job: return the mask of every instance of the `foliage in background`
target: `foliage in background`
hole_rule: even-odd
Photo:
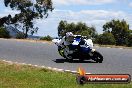
[[[104,34],[100,34],[96,39],[97,43],[103,45],[103,44],[106,45],[115,45],[116,43],[115,39],[113,35],[114,34],[108,33],[102,33]]]
[[[17,39],[24,39],[25,37],[26,36],[22,33],[18,33],[16,36]]]
[[[36,19],[40,19],[44,17],[47,18],[48,16],[48,12],[53,10],[52,3],[52,1],[50,0],[4,0],[4,3],[6,7],[10,7],[12,10],[16,10],[20,12],[20,13],[14,15],[16,16],[12,17],[9,13],[9,15],[2,18],[0,18],[0,26],[5,26],[6,23],[6,26],[10,25],[14,25],[16,27],[21,28],[23,32],[26,35],[23,37],[27,38],[28,36],[29,31],[32,34],[34,34],[36,31],[37,33],[38,27],[34,27],[34,20]]]
[[[111,20],[111,21],[106,23],[106,24],[103,25],[103,31],[106,32],[113,34],[114,37],[116,41],[116,45],[126,45],[126,41],[128,37],[129,33],[129,29],[130,31],[129,26],[129,24],[124,20],[119,21],[121,20]]]
[[[69,23],[66,21],[60,21],[59,25],[58,26],[58,36],[61,37],[65,36],[65,33],[68,32],[73,32],[75,34],[84,35],[82,36],[87,36],[88,38],[92,38],[92,39],[94,42],[95,43],[101,44],[114,45],[132,46],[132,30],[130,30],[129,25],[124,19],[122,20],[116,20],[114,19],[110,21],[105,23],[103,26],[103,32],[102,34],[98,34],[96,31],[96,28],[94,26],[90,27],[88,27],[85,23],[79,22],[76,24],[72,22],[73,23]]]
[[[66,32],[73,32],[74,34],[81,35],[89,37],[93,37],[96,33],[95,27],[88,27],[85,23],[79,22],[76,24],[72,22],[73,23],[67,23],[67,21],[60,21],[58,28],[58,36],[61,37],[65,36]]]
[[[126,40],[126,45],[130,47],[131,45],[132,47],[132,30],[130,30]]]
[[[42,37],[41,36],[40,40],[44,40],[51,41],[53,38],[51,36],[47,35],[48,36]]]
[[[1,27],[0,28],[0,38],[10,38],[10,34],[9,33],[5,28]]]

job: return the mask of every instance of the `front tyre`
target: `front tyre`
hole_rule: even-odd
[[[65,57],[67,61],[72,62],[73,60],[73,59],[71,55],[69,55]]]
[[[94,51],[93,58],[93,60],[97,62],[98,63],[102,63],[103,61],[103,57],[98,51]]]

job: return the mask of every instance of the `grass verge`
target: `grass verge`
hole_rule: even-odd
[[[102,47],[106,47],[117,48],[130,49],[132,49],[132,47],[122,46],[110,45],[105,45],[93,44],[96,46]]]
[[[86,84],[82,86],[77,84],[76,81],[76,75],[75,75],[69,73],[57,72],[42,68],[32,67],[34,66],[22,65],[14,64],[10,64],[6,62],[0,61],[0,88],[130,88],[132,87],[132,83],[128,84]]]
[[[2,40],[11,40],[23,42],[27,42],[38,43],[36,42],[41,43],[43,42],[52,43],[52,41],[40,40],[28,39],[15,39],[11,38],[13,39],[8,39],[0,38]]]

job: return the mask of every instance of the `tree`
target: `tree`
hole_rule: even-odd
[[[116,41],[116,45],[125,45],[126,43],[127,36],[129,33],[129,24],[126,24],[128,23],[124,20],[120,21],[121,20],[113,20],[109,22],[107,22],[107,23],[103,25],[103,31],[105,32],[112,33],[113,34]]]
[[[74,34],[79,34],[84,36],[88,36],[88,38],[91,34],[90,26],[89,28],[85,23],[79,22],[78,22],[74,31],[76,33]]]
[[[5,28],[1,27],[0,28],[0,38],[10,38],[10,34],[9,33]]]
[[[115,39],[112,33],[105,32],[105,33],[99,35],[96,41],[97,41],[98,44],[111,45],[117,44],[116,43]]]
[[[65,33],[68,32],[73,32],[74,34],[81,35],[89,37],[94,37],[95,33],[96,35],[96,30],[94,26],[90,27],[88,27],[85,23],[79,22],[76,24],[72,22],[73,23],[67,23],[67,21],[60,21],[58,28],[58,36],[61,37],[65,36]]]
[[[3,26],[4,24],[8,25],[12,24],[16,27],[18,27],[22,29],[24,34],[25,34],[25,38],[29,37],[28,36],[29,31],[32,34],[34,34],[36,31],[37,33],[38,27],[34,27],[34,22],[32,22],[36,19],[42,19],[43,17],[47,18],[48,16],[48,12],[53,10],[52,3],[52,1],[50,0],[4,0],[4,3],[6,7],[10,7],[13,10],[17,10],[21,13],[16,14],[13,18],[11,15],[9,15],[0,19],[1,23],[0,21],[0,26]]]
[[[67,21],[60,21],[58,28],[58,36],[61,37],[65,36],[65,35],[67,28],[67,23],[68,25]]]
[[[130,47],[131,45],[132,47],[132,30],[129,30],[129,33],[126,40],[126,45]]]

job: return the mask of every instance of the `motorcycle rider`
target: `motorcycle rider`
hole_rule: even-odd
[[[63,47],[64,50],[61,50],[63,51],[58,53],[65,53],[60,55],[66,55],[63,57],[69,58],[67,59],[72,59],[72,56],[69,56],[73,54],[74,50],[72,47],[72,43],[74,42],[74,37],[75,37],[72,32],[67,32],[66,34],[61,40],[58,44],[59,44],[59,46]],[[92,40],[90,39],[83,38],[83,36],[81,36],[81,41],[79,43],[77,50],[78,50],[82,49],[84,47],[85,48],[86,46],[89,52],[92,50],[93,46]],[[81,53],[83,53],[82,51]],[[82,47],[82,48],[81,48],[81,47]]]
[[[71,50],[72,46],[70,45],[72,44],[74,40],[74,36],[72,32],[67,32],[66,34],[61,40],[58,44],[62,47],[64,48],[64,54],[66,58],[71,59],[73,58],[70,56],[69,55],[73,53],[73,50]]]

